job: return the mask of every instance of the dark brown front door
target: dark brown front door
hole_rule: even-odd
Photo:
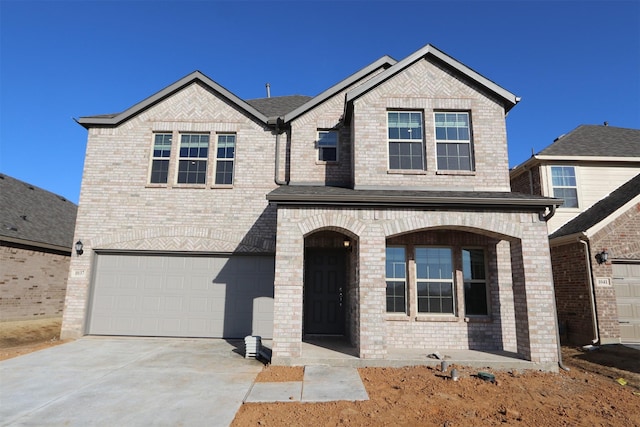
[[[307,249],[305,255],[304,331],[308,334],[344,335],[345,286],[346,279],[345,266],[345,250],[333,249]]]

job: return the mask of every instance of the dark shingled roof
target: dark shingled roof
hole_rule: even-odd
[[[6,175],[0,174],[0,240],[7,240],[37,247],[41,245],[54,246],[71,250],[73,243],[73,239],[77,209],[77,205],[55,194]]]
[[[550,239],[573,234],[585,231],[594,226],[615,212],[639,194],[640,194],[640,173],[633,178],[615,190],[611,194],[595,204],[550,235]]]
[[[569,133],[560,137],[550,145],[539,153],[539,155],[562,156],[627,157],[640,157],[640,130],[597,125],[581,125]]]
[[[375,190],[353,189],[339,187],[291,185],[292,186],[282,186],[270,192],[267,196],[267,200],[280,204],[329,205],[370,206],[406,206],[475,208],[484,207],[495,209],[500,207],[512,209],[517,208],[538,210],[545,207],[557,206],[561,204],[563,200],[534,195],[511,192],[441,191],[398,190],[386,189]]]
[[[293,95],[289,96],[262,98],[245,101],[254,108],[266,116],[269,117],[283,116],[299,107],[309,101],[313,97],[300,95]]]

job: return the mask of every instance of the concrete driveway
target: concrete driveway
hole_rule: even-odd
[[[226,426],[230,424],[262,367],[261,362],[243,357],[244,341],[139,338],[87,337],[76,341],[0,362],[0,426]]]

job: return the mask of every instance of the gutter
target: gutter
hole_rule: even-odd
[[[583,239],[579,239],[578,242],[584,245],[585,251],[585,259],[587,264],[588,270],[588,276],[589,292],[591,309],[593,328],[594,339],[592,341],[592,345],[598,344],[600,340],[599,333],[599,325],[596,307],[595,294],[595,290],[593,276],[592,263],[590,257],[590,246],[588,240]]]
[[[275,128],[276,137],[275,144],[275,153],[274,180],[275,184],[280,186],[285,185],[289,185],[289,181],[285,180],[279,180],[279,172],[280,158],[279,154],[280,146],[280,129],[279,127],[280,123],[284,123],[284,121],[281,117],[277,117],[274,122]],[[273,123],[272,120],[269,120],[269,124]]]

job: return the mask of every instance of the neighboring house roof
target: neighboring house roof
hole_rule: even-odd
[[[249,100],[246,102],[268,117],[277,117],[282,116],[296,109],[313,98],[309,96],[297,95],[290,96],[284,96],[264,98]]]
[[[73,245],[73,239],[77,210],[77,206],[63,197],[0,173],[0,240],[8,241],[31,246],[70,251]]]
[[[94,126],[116,126],[158,103],[187,86],[199,82],[219,94],[237,107],[266,124],[269,118],[247,102],[241,99],[199,71],[195,71],[151,96],[120,113],[112,114],[88,116],[77,119],[77,122],[87,129]]]
[[[558,138],[550,145],[541,151],[538,156],[554,156],[573,157],[577,156],[598,157],[640,157],[640,130],[598,125],[580,125],[569,133]]]
[[[369,80],[363,84],[349,91],[346,96],[346,102],[347,106],[354,100],[410,66],[421,59],[428,56],[435,59],[441,64],[458,74],[466,77],[474,81],[501,99],[507,112],[519,102],[520,98],[458,61],[436,48],[435,46],[428,44],[427,45],[392,66],[382,73]],[[347,113],[344,117],[348,117]]]
[[[480,207],[502,208],[539,209],[558,206],[562,203],[560,199],[510,192],[446,191],[378,190],[356,190],[347,188],[319,186],[290,186],[279,187],[267,194],[267,199],[271,202],[282,204],[297,204],[367,206],[412,206],[435,207],[463,207],[476,209]]]
[[[550,239],[553,239],[578,233],[585,232],[592,228],[627,204],[640,194],[640,173],[604,198],[579,215],[577,216],[550,235]]]

